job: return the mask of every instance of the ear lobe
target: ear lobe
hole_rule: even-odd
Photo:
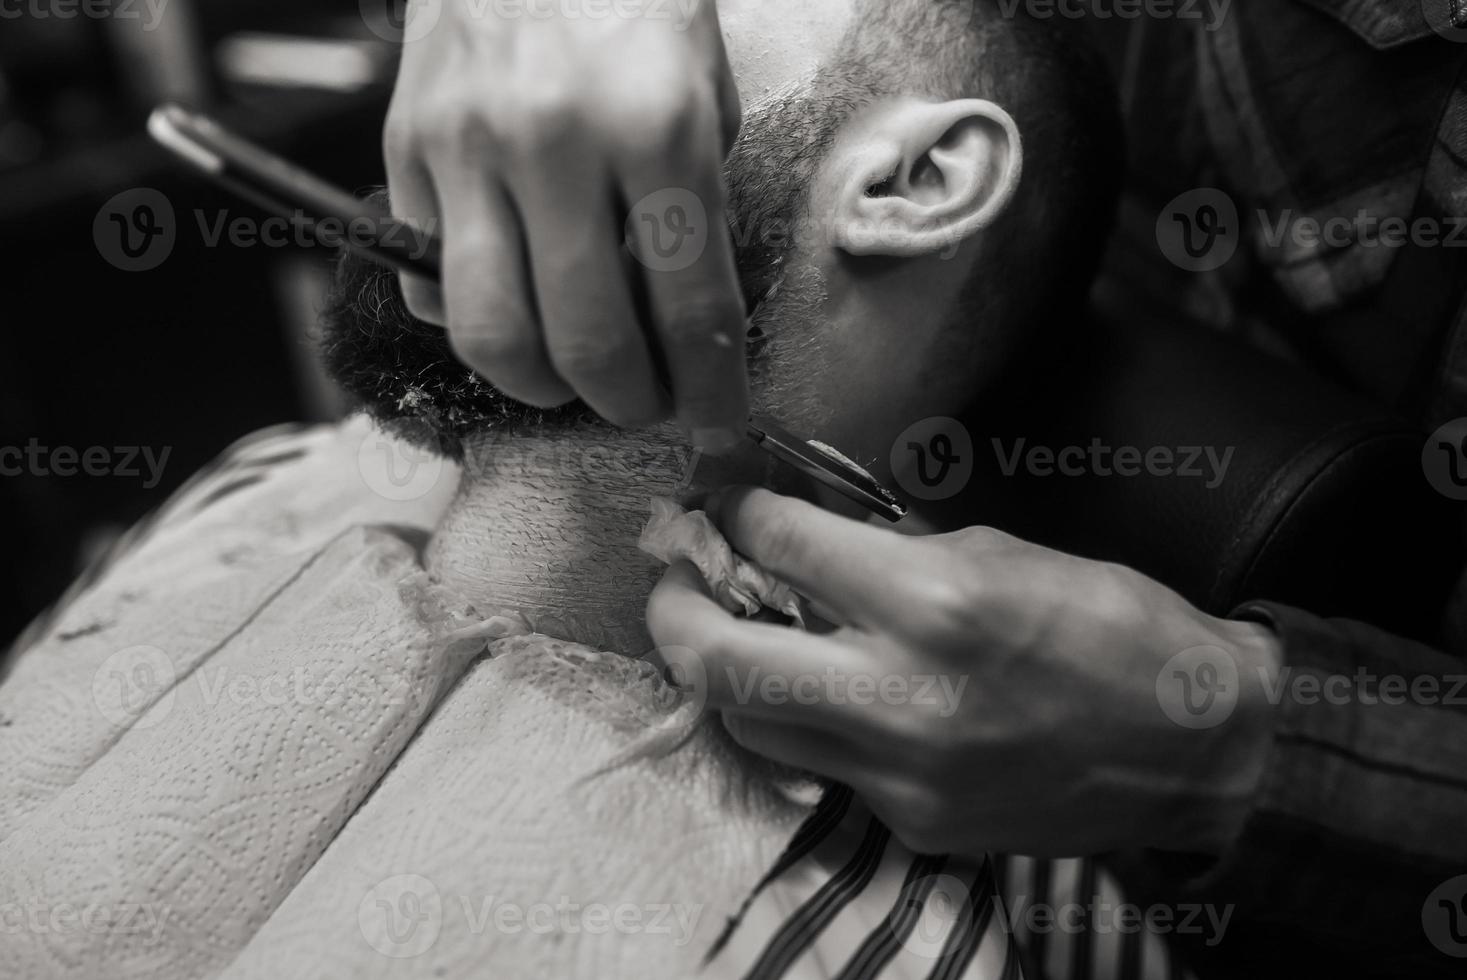
[[[992,223],[1008,208],[1019,185],[1023,167],[1023,148],[1017,126],[1006,111],[990,101],[972,99],[935,103],[905,100],[851,121],[839,166],[848,176],[836,187],[835,245],[851,255],[910,257],[955,252],[961,244]]]

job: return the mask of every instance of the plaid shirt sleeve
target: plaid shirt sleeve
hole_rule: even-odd
[[[1467,951],[1467,664],[1458,658],[1360,623],[1320,618],[1285,607],[1260,602],[1240,610],[1238,616],[1271,625],[1284,642],[1284,669],[1270,696],[1278,700],[1270,761],[1250,820],[1231,850],[1215,862],[1152,854],[1134,860],[1144,888],[1228,910],[1232,921],[1224,941],[1214,947],[1188,943],[1184,955],[1202,977],[1323,975],[1374,976],[1461,976]]]
[[[1214,19],[1164,18],[1105,23],[1102,38],[1117,67],[1130,146],[1131,178],[1101,289],[1134,314],[1139,303],[1172,322],[1195,321],[1245,338],[1433,424],[1467,413],[1467,4],[1460,0],[1231,0]],[[1183,196],[1202,190],[1224,195],[1237,212],[1237,250],[1221,267],[1202,272],[1177,267],[1159,248],[1158,223]]]

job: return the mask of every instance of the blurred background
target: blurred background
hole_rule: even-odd
[[[400,34],[403,0],[0,0],[0,258],[3,262],[5,343],[0,358],[0,538],[7,551],[0,601],[0,649],[59,595],[90,558],[237,438],[272,423],[333,418],[341,407],[313,364],[309,339],[330,273],[331,253],[291,242],[255,243],[226,232],[230,222],[266,217],[178,166],[145,135],[149,109],[168,98],[208,112],[244,135],[347,188],[360,191],[385,182],[380,143]],[[129,255],[123,224],[109,217],[109,201],[158,200],[148,220],[173,233],[140,257]]]

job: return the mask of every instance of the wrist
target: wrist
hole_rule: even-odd
[[[1236,667],[1236,689],[1225,717],[1212,727],[1185,732],[1183,737],[1192,742],[1187,757],[1187,776],[1174,813],[1164,849],[1219,856],[1238,840],[1253,812],[1265,780],[1273,746],[1276,705],[1268,692],[1275,690],[1283,656],[1280,640],[1272,630],[1260,624],[1212,619],[1207,646],[1224,652]]]

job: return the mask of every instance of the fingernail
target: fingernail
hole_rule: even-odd
[[[691,436],[694,446],[701,451],[715,455],[722,455],[734,449],[743,438],[743,434],[733,429],[713,428],[697,428],[692,430]]]

